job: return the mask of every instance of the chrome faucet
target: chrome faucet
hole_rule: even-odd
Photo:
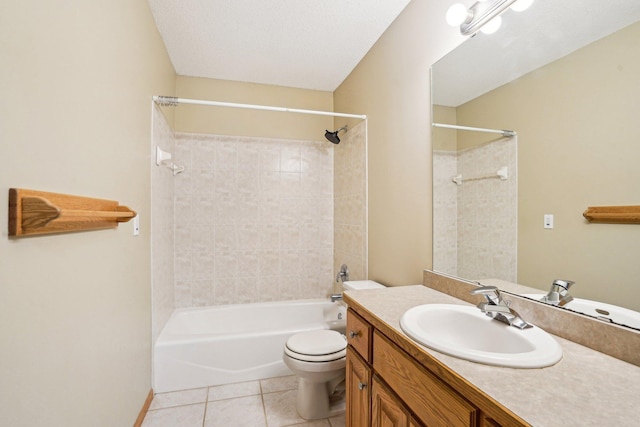
[[[496,286],[482,286],[470,291],[471,295],[482,295],[486,298],[486,302],[480,302],[477,306],[480,310],[488,316],[494,319],[515,327],[522,329],[531,328],[532,326],[522,319],[518,313],[509,307],[509,301],[503,300],[500,292]]]
[[[338,273],[337,274],[336,278],[336,282],[340,282],[340,281],[344,282],[349,280],[349,272],[348,268],[346,264],[342,264]]]
[[[344,282],[349,280],[349,272],[348,268],[346,264],[342,264],[338,273],[337,272],[336,281],[338,284],[340,281]],[[336,293],[338,294],[333,294],[330,296],[331,302],[335,302],[343,299],[342,293]]]
[[[553,281],[549,293],[542,298],[542,301],[552,305],[563,306],[569,302],[573,300],[573,298],[568,292],[569,288],[576,282],[571,281],[557,279]]]

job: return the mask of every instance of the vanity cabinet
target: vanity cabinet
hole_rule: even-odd
[[[490,408],[491,414],[482,408],[483,399],[478,399],[478,390],[457,390],[448,382],[404,350],[401,344],[395,342],[382,331],[373,326],[367,318],[367,314],[360,315],[350,307],[348,311],[347,324],[347,379],[346,383],[347,395],[347,427],[512,427],[529,425],[512,417],[506,412],[501,412],[497,403]],[[494,420],[494,414],[499,416],[499,423]],[[463,380],[455,384],[465,384]]]

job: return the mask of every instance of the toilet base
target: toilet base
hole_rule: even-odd
[[[344,392],[332,397],[328,394],[334,390],[327,390],[328,387],[335,388],[335,383],[322,383],[310,381],[304,378],[299,377],[296,404],[296,409],[299,415],[306,420],[311,420],[322,419],[344,414],[346,410],[346,401]]]

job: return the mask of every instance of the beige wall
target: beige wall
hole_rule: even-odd
[[[637,282],[640,275],[640,264],[637,260],[640,249],[640,226],[634,225],[588,224],[581,215],[588,206],[639,204],[638,189],[640,170],[638,163],[638,142],[640,138],[637,115],[640,108],[637,91],[640,60],[637,42],[640,38],[640,24],[635,24],[619,33],[595,43],[518,80],[495,90],[458,108],[458,123],[470,126],[513,129],[518,132],[519,168],[519,204],[518,283],[545,289],[557,278],[574,280],[578,283],[572,290],[573,295],[609,302],[640,311],[640,299],[637,295]],[[543,214],[555,214],[554,230],[543,230]],[[460,132],[459,146],[476,134]]]
[[[3,2],[0,15],[1,62],[0,140],[3,163],[0,173],[0,275],[0,424],[8,426],[132,426],[151,386],[150,275],[150,188],[149,156],[151,96],[156,93],[174,93],[175,75],[145,0]],[[7,237],[7,191],[10,186],[114,199],[140,212],[142,235],[133,237],[131,224],[123,224],[117,229],[12,240]]]
[[[188,105],[184,104],[176,108],[176,131],[225,135],[248,136],[311,140],[324,140],[325,129],[332,129],[333,121],[331,116],[315,115],[219,107]],[[177,93],[179,97],[236,103],[273,106],[322,111],[333,111],[333,96],[331,92],[282,87],[278,86],[179,76],[177,80]]]
[[[413,0],[334,94],[335,111],[368,114],[369,218],[369,278],[388,285],[402,285],[422,282],[422,270],[432,266],[431,231],[432,212],[431,191],[432,183],[431,168],[430,68],[432,64],[463,40],[457,29],[447,26],[444,17],[450,2],[437,2],[426,0]]]

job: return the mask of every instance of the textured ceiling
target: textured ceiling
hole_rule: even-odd
[[[334,91],[350,73],[410,0],[173,0],[149,0],[150,7],[175,69],[178,75],[250,82],[327,91]]]

